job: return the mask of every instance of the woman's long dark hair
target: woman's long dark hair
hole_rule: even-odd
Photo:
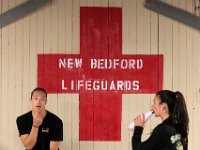
[[[186,145],[188,144],[188,140],[189,124],[189,120],[188,113],[184,97],[181,92],[177,91],[178,92],[174,92],[169,90],[163,90],[156,93],[156,96],[159,96],[160,98],[161,103],[166,103],[168,105],[169,113],[170,116],[174,125],[178,126],[179,130],[180,133],[183,140]]]

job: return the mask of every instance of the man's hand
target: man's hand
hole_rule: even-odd
[[[39,127],[42,123],[43,122],[43,118],[41,114],[39,113],[34,113],[33,116],[33,126]]]

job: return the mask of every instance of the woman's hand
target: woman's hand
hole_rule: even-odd
[[[134,120],[135,126],[139,126],[144,127],[145,122],[144,119],[144,114],[137,116]]]

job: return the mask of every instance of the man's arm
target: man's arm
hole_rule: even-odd
[[[58,150],[60,141],[50,141],[50,150]]]
[[[37,141],[39,127],[42,123],[43,118],[42,117],[40,113],[31,114],[33,115],[33,123],[30,134],[21,135],[21,139],[26,149],[32,149],[35,145]]]
[[[32,126],[32,128],[30,134],[25,134],[20,136],[22,142],[26,149],[32,149],[35,145],[37,141],[38,133],[39,128]]]

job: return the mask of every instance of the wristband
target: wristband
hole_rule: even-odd
[[[32,127],[39,128],[39,127],[35,125],[31,125],[34,126]]]

